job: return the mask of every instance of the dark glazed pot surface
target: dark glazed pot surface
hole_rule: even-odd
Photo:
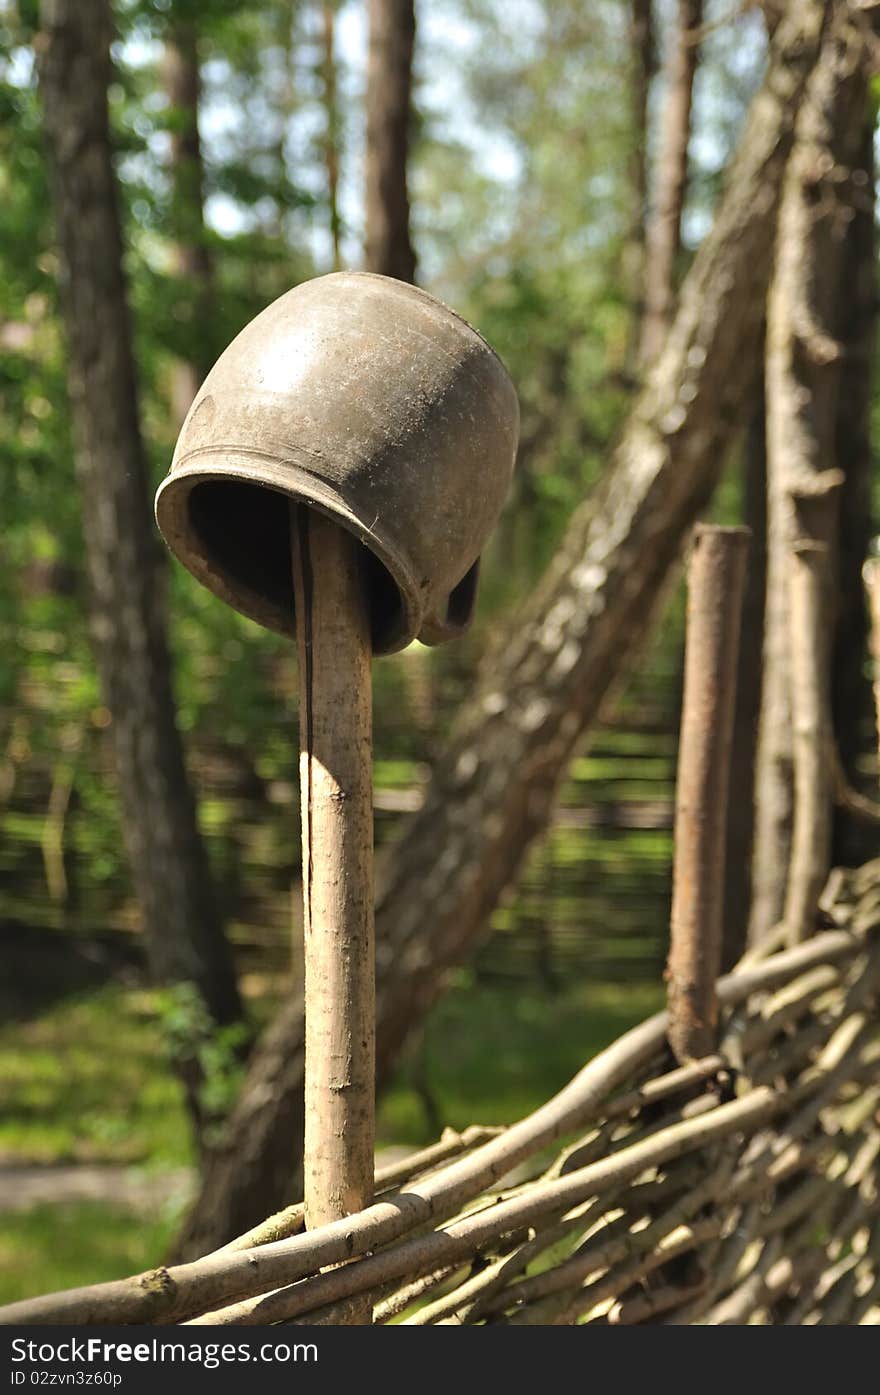
[[[474,614],[480,552],[496,522],[510,484],[517,441],[519,408],[509,375],[487,342],[456,313],[416,287],[367,273],[338,273],[304,283],[281,297],[247,325],[214,365],[183,424],[169,475],[157,491],[156,519],[170,549],[197,578],[239,611],[282,634],[294,631],[289,535],[289,501],[320,509],[354,534],[363,545],[363,581],[369,592],[374,653],[394,652],[417,636],[433,644],[464,631]]]

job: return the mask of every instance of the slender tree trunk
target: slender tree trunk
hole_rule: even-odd
[[[874,528],[871,503],[872,455],[871,428],[874,350],[877,322],[874,150],[875,121],[870,98],[862,129],[861,147],[852,182],[852,217],[846,233],[842,282],[847,292],[841,297],[842,322],[840,328],[841,359],[836,435],[837,460],[844,466],[845,479],[840,492],[839,579],[840,602],[835,630],[832,666],[832,705],[835,737],[843,768],[852,784],[858,787],[857,761],[872,742],[872,699],[867,666],[869,625],[862,573]],[[863,821],[857,823],[843,810],[838,810],[834,828],[833,862],[854,865],[875,855],[877,832]]]
[[[678,558],[685,532],[712,492],[737,428],[758,352],[780,190],[798,104],[818,49],[826,8],[820,0],[801,0],[779,28],[764,86],[755,100],[714,226],[691,268],[667,345],[636,405],[598,491],[573,517],[562,545],[537,593],[488,658],[482,680],[433,775],[424,804],[393,851],[377,903],[377,1064],[384,1079],[408,1033],[422,1020],[449,969],[473,951],[502,892],[513,879],[533,838],[547,827],[560,779],[607,691],[649,625],[654,601]],[[195,1254],[246,1228],[263,1211],[294,1196],[302,1133],[302,1016],[300,1004],[288,1004],[272,1026],[255,1059],[223,1145],[215,1154],[178,1246],[181,1253]]]
[[[322,60],[321,69],[325,118],[325,129],[322,145],[326,177],[329,220],[333,252],[333,270],[341,269],[341,232],[342,228],[338,196],[339,174],[340,118],[337,94],[337,74],[334,41],[335,17],[335,0],[324,0],[321,9],[322,35]]]
[[[827,730],[826,716],[813,710],[827,697],[829,679],[815,674],[812,694],[803,693],[805,664],[793,601],[811,597],[822,613],[810,621],[813,628],[833,623],[838,523],[837,493],[845,475],[837,468],[836,441],[841,354],[838,340],[841,301],[849,292],[842,279],[845,234],[851,215],[852,172],[857,163],[868,72],[864,29],[842,1],[834,5],[831,29],[798,119],[796,144],[787,174],[780,218],[775,269],[768,302],[766,382],[768,466],[768,595],[757,788],[755,886],[750,938],[758,942],[784,915],[793,939],[806,933],[816,883],[825,878],[830,860],[830,812],[833,788],[831,751],[826,749],[817,775],[804,769],[809,743],[799,735],[795,748],[795,727]],[[792,566],[792,550],[811,543],[825,546],[828,565]],[[799,682],[791,668],[793,653],[798,661]],[[800,851],[793,860],[793,839]]]
[[[765,408],[762,375],[753,387],[753,410],[744,445],[742,521],[751,531],[752,539],[744,595],[730,772],[722,938],[722,972],[728,972],[746,949],[751,893],[751,863],[754,834],[755,765],[762,678],[762,656],[766,579],[766,481]]]
[[[789,571],[787,588],[790,619],[790,674],[791,680],[794,789],[794,812],[791,853],[783,916],[790,942],[802,941],[815,932],[818,900],[830,869],[831,839],[834,786],[830,694],[830,549],[827,543],[810,540],[796,542],[788,557]]]
[[[189,343],[187,354],[174,364],[171,385],[172,409],[177,422],[182,422],[214,358],[210,332],[213,291],[213,265],[206,241],[204,218],[204,173],[199,128],[201,83],[196,26],[192,20],[172,15],[164,47],[163,78],[169,107],[170,169],[172,189],[172,270],[180,285],[179,309],[185,312]]]
[[[410,234],[410,211],[407,181],[411,120],[412,65],[415,35],[414,0],[369,0],[369,43],[367,89],[366,178],[366,269],[409,282],[414,281],[416,261]]]
[[[874,711],[875,737],[875,767],[880,772],[880,559],[873,555],[865,562],[864,577],[867,593],[869,616],[869,647],[872,678],[872,692]],[[7,796],[8,785],[2,792]],[[14,781],[14,768],[12,777]]]
[[[678,0],[676,25],[666,66],[666,90],[662,113],[653,209],[648,226],[645,266],[644,317],[640,353],[642,362],[646,364],[654,360],[661,348],[673,318],[676,288],[676,271],[681,243],[681,223],[687,180],[693,87],[699,52],[698,38],[703,19],[703,0]]]
[[[218,914],[175,719],[168,650],[157,598],[158,549],[154,539],[139,418],[117,199],[108,126],[111,20],[106,0],[44,0],[40,76],[61,263],[62,297],[68,344],[68,375],[91,593],[89,617],[104,700],[110,712],[125,837],[153,973],[161,983],[191,989],[214,1023],[230,1023],[240,1016],[240,1004],[231,961]],[[200,1072],[192,1040],[182,1048],[181,1066],[197,1128],[201,1120]]]
[[[365,269],[412,283],[415,278],[416,259],[411,239],[408,185],[408,166],[412,110],[411,97],[415,23],[414,0],[369,0],[369,45],[367,86],[366,183],[366,228]],[[411,651],[401,671],[414,705],[433,689],[432,659],[424,652]]]
[[[295,75],[295,59],[298,37],[299,0],[281,0],[275,7],[273,28],[275,41],[281,56],[280,84],[276,97],[273,115],[277,123],[277,134],[273,149],[279,191],[284,191],[274,201],[274,210],[269,219],[269,232],[283,244],[286,239],[287,185],[288,179],[287,142],[290,124],[297,106]]]
[[[633,370],[642,332],[644,311],[645,269],[645,247],[648,199],[648,111],[650,88],[656,65],[656,53],[652,6],[652,0],[631,0],[630,15],[630,60],[629,83],[630,109],[630,186],[631,210],[630,225],[625,242],[622,271],[631,306],[627,368]]]
[[[752,864],[752,893],[749,917],[748,942],[757,945],[782,918],[790,853],[793,792],[786,561],[790,529],[787,496],[777,471],[767,477],[766,587],[760,709],[755,772],[754,848]],[[768,347],[767,368],[769,384],[771,356]]]

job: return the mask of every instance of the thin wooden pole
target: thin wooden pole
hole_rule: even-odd
[[[741,615],[750,532],[747,528],[696,527],[688,574],[688,602],[683,705],[676,790],[675,847],[670,950],[667,971],[670,1046],[680,1063],[710,1054],[716,1044],[717,1007],[716,980],[720,971],[728,785]]]
[[[867,594],[869,613],[869,648],[872,666],[872,686],[874,702],[877,739],[878,769],[878,776],[880,776],[880,558],[871,557],[866,560],[863,569],[863,578]]]
[[[827,543],[805,540],[795,543],[790,553],[788,582],[794,773],[794,819],[784,914],[788,943],[796,944],[816,931],[817,905],[830,868],[834,788],[833,735],[831,723],[830,662],[830,557]]]
[[[374,1161],[375,989],[373,894],[371,648],[366,592],[357,541],[315,510],[292,508],[291,543],[300,679],[300,767],[302,826],[306,1018],[304,1199],[307,1228],[314,1228],[364,1209],[372,1200]],[[340,1314],[340,1322],[370,1322],[372,1312],[361,1303]]]

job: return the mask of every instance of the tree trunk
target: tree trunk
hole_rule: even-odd
[[[411,120],[411,95],[415,21],[413,0],[369,0],[369,43],[367,89],[366,178],[366,270],[413,282],[416,262],[410,235],[410,214],[407,178]]]
[[[750,530],[752,538],[744,595],[731,758],[725,872],[722,941],[722,972],[728,972],[746,949],[751,891],[751,865],[754,831],[755,764],[761,695],[766,572],[766,483],[765,408],[762,375],[752,388],[754,405],[744,444],[742,521]]]
[[[801,941],[815,933],[818,900],[830,869],[831,837],[834,790],[830,696],[830,549],[827,543],[808,540],[796,542],[788,556],[787,588],[790,628],[790,663],[794,789],[794,819],[783,918],[790,944]]]
[[[687,179],[693,87],[699,52],[699,34],[703,20],[703,0],[678,0],[676,25],[666,66],[666,92],[663,106],[653,209],[648,227],[645,265],[644,316],[640,355],[643,364],[650,364],[660,351],[672,320],[675,302],[676,270],[681,245],[681,223]]]
[[[630,56],[629,79],[630,113],[630,190],[631,208],[630,225],[625,242],[622,271],[631,309],[627,355],[627,370],[633,369],[641,336],[644,312],[645,266],[645,245],[648,201],[648,111],[650,88],[656,65],[656,52],[652,8],[652,0],[631,0],[630,15]]]
[[[764,87],[756,98],[714,227],[687,277],[675,325],[594,497],[576,511],[559,552],[535,596],[488,658],[481,683],[434,773],[425,802],[392,852],[377,905],[377,1060],[380,1080],[386,1076],[402,1044],[439,992],[446,972],[473,951],[501,894],[515,876],[532,839],[547,827],[559,781],[602,699],[648,626],[654,602],[679,554],[685,532],[712,492],[740,419],[758,348],[780,190],[796,111],[819,44],[825,11],[822,0],[801,0],[778,30]],[[295,1193],[302,1134],[302,1016],[300,1004],[288,1004],[273,1024],[255,1058],[223,1145],[210,1161],[203,1190],[188,1218],[177,1252],[191,1255],[216,1245]]]
[[[767,479],[766,589],[760,709],[755,774],[754,844],[748,936],[749,945],[759,944],[782,918],[787,870],[790,856],[793,785],[788,640],[785,563],[788,533],[785,495],[777,476]]]
[[[287,145],[291,122],[297,109],[296,68],[297,45],[299,38],[300,0],[277,0],[273,10],[271,28],[272,42],[280,52],[280,79],[273,103],[273,117],[277,133],[272,148],[278,192],[273,201],[274,207],[267,220],[267,232],[283,244],[287,242],[288,170]]]
[[[325,122],[325,129],[322,145],[327,185],[327,196],[330,230],[333,252],[333,270],[341,269],[341,232],[342,228],[338,197],[339,169],[340,120],[337,92],[337,78],[334,39],[335,19],[335,0],[324,0],[321,9],[322,39],[322,59],[321,68]]]
[[[833,26],[798,119],[797,141],[787,175],[781,211],[775,271],[768,301],[766,377],[768,470],[768,559],[764,675],[759,743],[753,901],[749,940],[759,942],[783,917],[786,907],[799,906],[798,921],[805,917],[813,891],[796,892],[789,884],[795,823],[818,819],[825,832],[810,839],[798,832],[799,846],[812,846],[814,859],[830,862],[828,838],[832,784],[830,751],[825,753],[823,787],[817,790],[813,777],[795,780],[791,659],[794,621],[791,603],[792,550],[800,542],[818,542],[830,550],[830,565],[822,573],[834,589],[838,519],[836,495],[843,478],[837,465],[835,435],[840,374],[839,328],[845,231],[850,218],[851,179],[840,180],[841,170],[851,174],[857,162],[868,71],[863,30],[842,3],[834,6]],[[836,613],[830,595],[821,599],[825,620]],[[827,871],[827,865],[809,869],[810,885]],[[798,858],[797,876],[804,876],[807,862]],[[805,927],[792,925],[789,932],[797,939]],[[795,784],[804,796],[795,803]],[[828,683],[817,684],[823,696]],[[803,758],[807,743],[797,746]]]
[[[835,632],[832,666],[832,706],[835,737],[843,768],[851,782],[858,787],[857,761],[872,741],[872,700],[867,665],[869,627],[862,572],[874,528],[871,503],[872,452],[871,425],[874,350],[877,313],[874,156],[874,112],[868,109],[863,124],[861,146],[852,184],[852,218],[847,229],[841,280],[847,291],[841,302],[842,320],[840,327],[841,360],[836,435],[837,460],[846,467],[840,495],[839,574],[840,603]],[[855,865],[875,855],[876,830],[839,809],[835,818],[833,857],[835,864]]]
[[[68,375],[90,586],[90,621],[103,698],[110,712],[124,832],[152,970],[161,983],[194,992],[196,1016],[225,1025],[241,1015],[232,963],[215,902],[175,718],[168,651],[157,596],[158,549],[154,540],[139,419],[117,200],[108,126],[111,20],[106,0],[44,0],[40,76],[61,263],[62,297],[68,344]],[[200,1071],[192,1035],[182,1047],[180,1063],[197,1129],[202,1120]],[[205,1027],[194,1019],[193,1036]]]
[[[198,121],[201,87],[196,26],[192,21],[172,15],[164,47],[163,78],[169,107],[172,249],[172,272],[180,283],[179,312],[185,312],[189,343],[187,354],[173,366],[171,386],[172,409],[176,421],[181,424],[213,360],[213,346],[207,329],[211,321],[213,285],[213,263],[206,242],[204,219],[204,174]]]

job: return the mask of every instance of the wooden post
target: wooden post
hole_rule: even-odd
[[[818,900],[830,870],[833,806],[835,789],[830,681],[830,557],[827,543],[803,539],[793,545],[789,558],[788,587],[794,793],[794,811],[791,850],[783,920],[789,944],[799,943],[815,931]]]
[[[294,505],[291,516],[291,539],[300,679],[300,744],[306,1009],[304,1187],[306,1224],[310,1229],[363,1209],[372,1199],[374,1163],[375,994],[373,895],[371,648],[365,582],[361,572],[361,549],[354,538],[320,513]],[[369,1323],[372,1311],[361,1302],[346,1308],[340,1321]]]
[[[867,593],[869,614],[869,649],[872,667],[872,686],[874,702],[877,739],[878,775],[880,775],[880,558],[873,556],[864,561],[863,578]]]
[[[750,532],[747,528],[723,528],[699,525],[695,528],[688,575],[688,599],[683,706],[676,787],[675,848],[670,950],[667,971],[670,1045],[679,1063],[706,1055],[714,1049],[717,1020],[716,982],[720,969],[727,801],[741,615]]]

